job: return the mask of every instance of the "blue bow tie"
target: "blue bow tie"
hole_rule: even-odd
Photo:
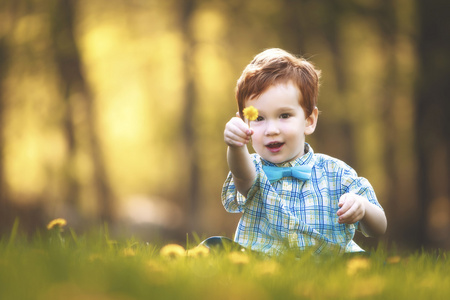
[[[267,176],[270,181],[276,181],[284,177],[291,177],[289,176],[296,178],[300,180],[307,180],[311,177],[311,173],[312,167],[307,165],[292,167],[285,167],[267,166],[263,165],[263,169]]]

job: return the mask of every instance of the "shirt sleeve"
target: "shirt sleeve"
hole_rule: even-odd
[[[248,193],[246,197],[237,191],[233,178],[232,174],[233,173],[229,172],[222,189],[222,193],[221,197],[222,203],[224,207],[227,212],[236,213],[242,213],[248,200],[253,198],[259,189],[258,188],[260,180],[261,172],[262,168],[255,155],[252,155],[252,159],[256,169],[256,176],[255,180]]]
[[[222,196],[221,194],[222,203],[226,211],[234,213],[238,213],[242,212],[246,201],[246,198],[236,190],[233,178],[230,171],[225,182],[222,189]]]
[[[379,203],[376,196],[375,192],[371,184],[366,178],[362,177],[358,177],[356,173],[357,172],[350,168],[344,171],[345,175],[343,178],[343,185],[346,186],[345,193],[353,193],[365,197],[370,203],[374,204],[382,209],[383,209]]]

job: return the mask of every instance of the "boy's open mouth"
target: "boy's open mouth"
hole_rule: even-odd
[[[272,142],[266,145],[266,146],[270,151],[275,152],[279,151],[284,144],[285,143],[277,142]]]

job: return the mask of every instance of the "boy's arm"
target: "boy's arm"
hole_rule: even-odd
[[[384,211],[380,208],[374,204],[365,199],[366,206],[365,209],[365,214],[364,218],[360,222],[362,232],[368,236],[374,237],[378,237],[382,235],[386,232],[387,226],[387,220]]]
[[[236,147],[229,146],[228,148],[227,157],[228,165],[232,174],[233,178],[237,191],[246,197],[248,192],[253,184],[256,176],[256,171],[247,148],[246,146]]]
[[[224,133],[224,140],[228,146],[227,159],[228,165],[233,176],[233,178],[237,191],[243,195],[246,196],[252,185],[256,177],[256,171],[246,145],[247,145],[253,132],[240,118],[236,117],[230,120],[226,125]]]
[[[362,196],[351,193],[346,193],[340,198],[339,205],[340,209],[336,212],[339,217],[339,223],[344,224],[353,224],[359,221],[360,223],[361,229],[365,235],[373,237],[379,237],[385,233],[387,226],[387,220],[384,212],[381,208],[370,202]]]

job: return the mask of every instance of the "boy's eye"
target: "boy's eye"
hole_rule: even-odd
[[[291,116],[287,113],[283,113],[285,114],[281,114],[280,117],[280,118],[285,119],[290,117]]]
[[[258,116],[256,120],[254,121],[262,121],[265,119],[261,116]]]

